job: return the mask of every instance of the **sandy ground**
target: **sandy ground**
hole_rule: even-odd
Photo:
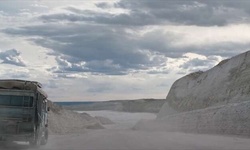
[[[250,148],[249,139],[245,139],[233,137],[228,137],[208,135],[200,135],[180,133],[168,132],[152,132],[124,130],[101,130],[99,131],[92,131],[88,132],[84,135],[74,135],[63,137],[52,137],[52,141],[44,149],[73,149],[80,150],[84,149],[93,150],[157,150],[155,149],[164,150],[168,149],[181,150],[234,150],[241,150],[239,149],[249,150]]]
[[[144,114],[127,114],[123,115],[124,120],[115,120],[114,115],[112,121],[116,122],[116,125],[108,125],[107,129],[91,130],[86,130],[86,132],[77,134],[57,135],[50,135],[48,144],[46,146],[38,148],[28,148],[27,145],[22,145],[2,146],[2,149],[15,150],[34,150],[38,149],[43,150],[250,150],[250,139],[244,138],[234,137],[230,137],[215,135],[195,134],[191,134],[175,132],[148,131],[139,130],[139,131],[130,129],[131,124],[124,125],[125,120],[130,118],[130,122],[134,123],[135,120],[140,118],[147,119],[151,118],[155,115],[149,114]],[[131,121],[131,116],[134,116],[132,120]],[[103,111],[102,114],[107,115]],[[121,128],[118,127],[121,125]]]
[[[88,131],[84,134],[66,135],[54,135],[50,136],[50,142],[45,146],[38,149],[45,150],[249,150],[250,148],[249,139],[240,138],[236,137],[230,137],[210,135],[190,134],[174,132],[151,132],[143,131],[121,130],[117,130],[106,129],[102,130]],[[14,146],[3,149],[17,150],[22,149],[36,150],[34,149],[30,149],[25,146]]]

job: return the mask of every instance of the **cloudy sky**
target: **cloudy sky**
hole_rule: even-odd
[[[249,50],[250,42],[250,1],[242,0],[153,0],[75,0],[1,0],[0,5],[0,78],[4,79],[9,78],[35,80],[42,83],[51,100],[58,101],[78,101],[153,98],[165,98],[171,86],[175,80],[189,73],[200,70],[204,71],[214,66],[222,60]]]

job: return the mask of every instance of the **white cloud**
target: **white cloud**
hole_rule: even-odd
[[[176,47],[185,47],[198,46],[202,48],[202,46],[209,46],[222,43],[228,43],[245,44],[249,44],[250,42],[250,24],[233,24],[235,25],[222,26],[218,27],[218,26],[203,27],[195,26],[165,26],[165,30],[169,32],[173,32],[176,36],[180,37],[171,44]]]
[[[34,4],[32,4],[31,7],[40,8],[46,8],[47,10],[48,6],[36,3]]]
[[[9,64],[19,66],[25,67],[26,65],[25,61],[24,61],[20,55],[21,53],[15,49],[10,49],[12,50],[0,51],[0,59],[2,60],[2,64]]]
[[[182,58],[183,62],[179,65],[180,69],[185,70],[188,72],[205,71],[213,67],[223,60],[224,59],[220,56],[216,56],[212,55],[213,56],[208,56],[200,55],[192,53],[187,53],[183,55],[184,57]]]
[[[22,68],[8,69],[10,68],[1,67],[1,71],[0,76],[2,79],[27,79],[31,78],[30,73],[30,71],[28,69]]]

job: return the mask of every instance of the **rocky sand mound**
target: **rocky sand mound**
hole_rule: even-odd
[[[49,107],[51,108],[49,114],[49,130],[51,134],[58,134],[75,133],[84,132],[85,129],[102,129],[104,128],[99,120],[94,117],[91,116],[86,113],[78,114],[80,113],[72,112],[74,111],[64,109],[57,105],[52,103],[53,102],[49,102]]]
[[[198,109],[206,108],[211,106],[222,105],[230,103],[240,102],[245,101],[249,101],[250,93],[250,51],[247,52],[239,55],[227,60],[222,61],[216,66],[209,70],[205,72],[198,72],[192,73],[176,81],[172,86],[168,94],[165,105],[160,111],[160,115],[163,116],[168,114],[167,111],[168,105],[175,109],[179,111],[188,111]]]
[[[176,81],[172,86],[168,94],[166,101],[157,116],[156,120],[147,122],[143,121],[139,122],[133,129],[161,130],[203,133],[245,135],[250,136],[250,81],[250,51],[245,53],[244,53],[227,60],[223,61],[213,68],[205,72],[198,72],[190,74]]]
[[[103,125],[116,124],[114,122],[107,118],[100,116],[95,116],[96,119]]]
[[[153,130],[176,131],[191,132],[198,133],[221,134],[226,134],[241,135],[250,136],[250,101],[238,103],[219,106],[202,109],[191,111],[179,113],[171,115],[167,115],[164,117],[159,118],[153,121],[147,121],[149,122],[142,121],[137,124],[133,129]]]

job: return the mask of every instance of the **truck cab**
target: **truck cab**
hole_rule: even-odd
[[[48,138],[48,113],[49,109],[47,106],[47,95],[42,89],[42,85],[39,83],[34,81],[18,80],[0,80],[0,141],[9,141],[7,142],[17,141],[30,142],[28,143],[33,146],[46,145]]]

